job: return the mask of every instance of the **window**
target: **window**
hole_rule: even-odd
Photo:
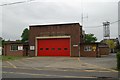
[[[18,50],[23,50],[23,46],[18,46]]]
[[[84,51],[92,51],[92,46],[84,46]]]
[[[58,48],[58,50],[61,50],[61,48]]]
[[[18,46],[16,45],[11,45],[11,51],[17,51],[18,50]]]
[[[49,48],[46,48],[46,50],[49,50]]]
[[[40,50],[43,50],[43,48],[40,48]]]
[[[30,50],[35,50],[35,46],[30,46]]]
[[[55,48],[51,48],[51,50],[55,50]]]
[[[64,50],[69,50],[66,48],[64,48]]]

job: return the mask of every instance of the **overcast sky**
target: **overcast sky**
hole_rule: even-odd
[[[23,3],[11,5],[4,6],[0,6],[0,26],[1,24],[0,32],[3,38],[12,40],[20,39],[22,32],[25,28],[29,27],[30,24],[47,24],[68,23],[73,22],[71,23],[78,22],[81,24],[81,15],[83,12],[85,19],[84,17],[83,28],[86,33],[93,33],[98,38],[98,42],[99,41],[103,39],[103,27],[95,28],[90,28],[92,27],[96,27],[103,24],[102,23],[102,22],[107,21],[113,22],[118,20],[118,1],[120,0],[88,0],[90,1],[84,0],[35,0],[35,1]],[[115,38],[118,37],[118,23],[116,23],[111,25],[110,26],[110,30],[111,38]],[[24,0],[2,0],[4,1],[0,4],[15,2],[20,1],[26,1]],[[88,18],[85,17],[89,16],[88,17]]]

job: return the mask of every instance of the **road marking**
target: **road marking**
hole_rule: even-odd
[[[102,67],[92,64],[83,62],[81,62],[81,63],[91,66],[96,67],[102,69],[108,70],[112,72],[119,72],[115,70]]]
[[[58,75],[51,75],[41,74],[37,74],[29,73],[25,73],[13,72],[3,72],[1,73],[5,73],[18,74],[23,74],[30,75],[43,76],[60,76]]]
[[[92,78],[96,78],[97,80],[97,77],[87,76],[63,76],[66,78],[90,78],[88,79]]]
[[[51,71],[58,71],[71,72],[112,72],[110,71],[105,71],[101,70],[103,71],[95,70],[63,70],[55,69]],[[23,68],[17,67],[17,69],[21,69],[32,70],[52,70],[50,69],[46,69],[34,68],[30,67],[32,68]],[[14,67],[5,66],[1,66],[4,68],[12,68]]]
[[[50,66],[44,66],[47,67],[52,67]]]
[[[83,71],[90,72],[96,72],[98,70],[85,70]]]
[[[60,70],[56,68],[54,71],[73,71],[78,72],[76,71],[80,72],[78,71],[83,72],[111,72],[109,71],[114,72],[118,72],[118,71],[110,69],[109,69],[102,67],[97,66],[92,64],[86,63],[79,61],[82,63],[80,64],[85,64],[87,67],[87,65],[90,66],[88,65],[93,66],[101,69],[105,69],[100,71],[99,69],[93,70]],[[11,68],[14,67],[12,68],[24,69],[28,69],[28,68],[32,70],[34,69],[35,70],[51,70],[49,69],[44,69],[32,67],[30,67],[26,68],[28,67],[24,68],[16,67],[16,66],[8,61],[5,61],[13,67],[9,67]],[[22,64],[26,64],[22,62],[22,61],[18,61],[21,62]],[[1,66],[4,67],[10,68],[7,66]],[[79,58],[76,59],[81,60]],[[51,66],[47,66],[45,67],[49,67]],[[103,70],[108,70],[106,71]]]
[[[101,72],[112,72],[110,71],[98,71]]]
[[[25,65],[27,64],[19,60],[14,60],[17,62],[21,64],[21,65]]]
[[[3,68],[12,68],[14,67],[8,66],[0,66]]]
[[[5,61],[14,68],[17,68],[15,65],[8,61]]]
[[[78,59],[80,62],[86,65],[92,66],[95,67],[102,69],[103,69],[113,72],[118,72],[118,71],[111,69],[107,69],[109,68],[102,67],[92,64],[84,62],[82,62]]]
[[[78,61],[80,61],[80,58],[78,58]]]
[[[85,76],[67,76],[57,75],[53,75],[43,74],[39,74],[27,73],[14,72],[1,72],[7,74],[7,73],[10,74],[21,74],[26,75],[39,76],[50,76],[48,77],[52,76],[57,77],[55,76],[59,77],[70,78],[96,78],[98,77]]]
[[[5,73],[16,74],[22,74],[27,75],[31,75],[36,76],[34,75],[39,76],[58,76],[56,75],[52,75],[40,74],[36,74],[30,73],[26,73],[14,72],[3,72],[1,73]]]
[[[25,68],[21,67],[17,67],[17,69],[21,69],[32,70],[38,70],[35,68],[29,67]],[[14,68],[11,66],[0,66],[3,68]],[[41,70],[43,70],[42,68]],[[40,69],[39,68],[39,70],[40,70]]]
[[[27,59],[21,59],[21,61],[28,62],[35,63],[35,61]]]

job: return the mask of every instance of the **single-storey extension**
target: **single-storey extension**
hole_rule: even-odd
[[[28,49],[29,51],[28,47],[29,49],[28,45],[28,42],[24,43],[23,42],[11,41],[6,41],[3,43],[2,54],[5,56],[28,56]]]
[[[99,43],[81,43],[80,46],[80,56],[83,57],[101,57],[103,55],[109,55],[110,51],[109,53],[109,46],[107,44],[101,43],[97,42]]]

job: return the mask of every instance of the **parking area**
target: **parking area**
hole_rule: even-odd
[[[106,72],[110,71],[112,72],[116,72],[116,71],[112,69],[116,68],[116,60],[115,55],[111,54],[111,55],[99,58],[90,58],[86,57],[88,58],[82,57],[81,58],[75,57],[37,57],[23,58],[18,60],[8,61],[3,61],[2,66],[2,67],[17,68],[33,69],[45,69],[49,70],[47,69],[54,70],[67,70],[65,71],[70,70],[68,71],[72,70],[79,71],[85,70],[83,71],[92,71],[96,72],[95,71],[99,72],[103,71],[103,72],[107,71]]]
[[[91,64],[96,65],[102,67],[111,69],[115,69],[117,64],[116,57],[116,53],[110,53],[109,55],[103,56],[99,58],[94,58],[88,57],[90,58],[86,57],[81,57],[80,59],[82,62]]]

